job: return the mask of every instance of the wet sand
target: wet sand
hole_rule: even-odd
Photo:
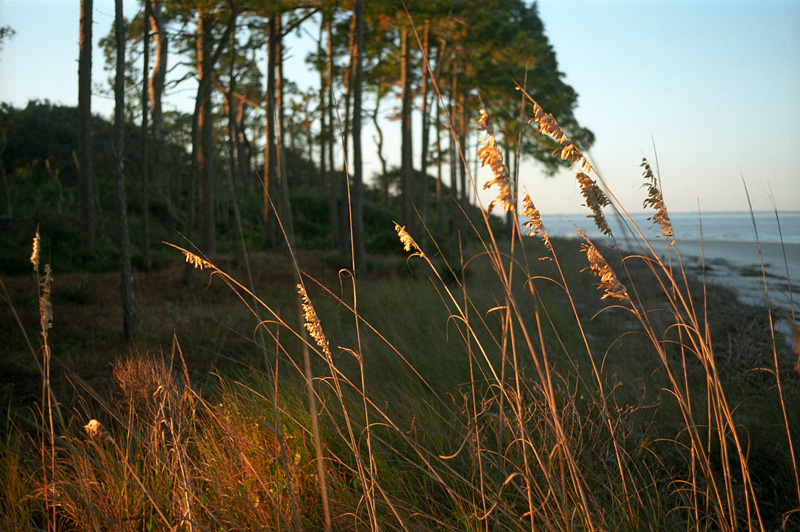
[[[681,240],[678,244],[684,265],[694,274],[700,276],[704,273],[707,282],[728,287],[734,291],[742,303],[761,306],[765,304],[768,296],[771,307],[777,310],[778,318],[791,319],[792,305],[800,318],[800,244],[794,243],[782,245],[777,243],[762,243],[760,247],[763,260],[763,275],[758,246],[753,242],[711,241],[702,242]],[[787,277],[787,269],[791,285],[791,291]],[[765,293],[765,278],[767,289]]]
[[[739,269],[743,275],[761,277],[761,263],[758,246],[752,242],[710,241],[702,242],[681,240],[678,244],[683,257],[691,257],[695,262],[704,255],[707,268],[712,270],[715,265],[720,266],[725,261],[732,267]],[[800,244],[793,243],[783,245],[775,243],[762,243],[760,247],[764,265],[764,269],[768,277],[778,277],[786,281],[788,268],[788,274],[794,284],[800,283]]]

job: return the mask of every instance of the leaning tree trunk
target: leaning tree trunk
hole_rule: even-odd
[[[114,90],[115,96],[114,131],[116,159],[115,177],[116,189],[116,205],[118,226],[121,282],[124,318],[124,333],[127,340],[134,338],[137,332],[137,317],[133,289],[130,242],[127,219],[127,210],[124,177],[124,88],[125,66],[125,42],[122,0],[115,0],[116,67]]]
[[[93,201],[93,180],[91,106],[91,93],[93,0],[81,0],[80,29],[79,76],[78,111],[78,174],[81,229],[81,255],[84,262],[93,259],[96,253],[96,240]]]

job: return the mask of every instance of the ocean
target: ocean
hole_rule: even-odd
[[[790,318],[793,306],[800,313],[800,212],[778,212],[753,213],[737,213],[669,214],[681,259],[690,272],[700,276],[704,271],[707,282],[724,285],[732,289],[743,303],[764,305],[769,296],[769,302],[783,317]],[[576,238],[575,226],[586,232],[590,239],[608,244],[613,242],[601,235],[590,218],[579,215],[543,215],[544,226],[550,236]],[[653,214],[637,214],[631,217],[656,251],[664,252],[665,241],[660,228],[647,218]],[[635,251],[639,249],[636,239],[620,220],[609,215],[609,224],[615,236],[615,242],[622,250]]]
[[[670,214],[670,218],[676,238],[679,242],[685,240],[723,241],[734,242],[756,242],[756,232],[753,226],[753,218],[758,232],[758,240],[763,243],[781,243],[781,236],[784,244],[800,244],[800,212],[778,212],[779,226],[774,212],[760,212],[752,214],[748,213],[684,213]],[[573,215],[544,215],[544,224],[550,236],[570,237],[574,235],[574,229],[576,225],[591,238],[599,237],[600,233],[590,219],[580,214]],[[643,230],[649,230],[645,234],[648,238],[661,232],[659,227],[652,228],[653,223],[648,219],[652,214],[632,214],[632,219]],[[622,226],[613,216],[609,216],[609,222],[615,235],[623,235]]]

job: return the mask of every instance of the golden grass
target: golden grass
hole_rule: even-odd
[[[527,191],[522,200],[524,221],[510,243],[498,243],[493,234],[464,250],[452,267],[434,241],[423,247],[398,223],[394,228],[420,281],[397,281],[395,289],[374,303],[364,285],[329,287],[296,271],[297,322],[285,319],[275,306],[201,256],[179,248],[187,261],[225,283],[250,311],[255,325],[252,341],[264,352],[265,367],[239,376],[218,376],[193,384],[176,338],[170,355],[136,354],[115,361],[112,393],[107,399],[79,381],[81,406],[63,419],[48,387],[50,306],[40,303],[44,352],[42,414],[37,423],[40,436],[10,435],[0,453],[0,510],[9,529],[92,530],[590,530],[791,530],[800,509],[800,486],[783,478],[781,489],[797,492],[775,503],[755,470],[748,424],[732,401],[731,376],[721,371],[707,318],[708,302],[696,307],[693,284],[683,270],[660,188],[647,161],[643,161],[647,206],[652,209],[679,267],[661,259],[629,218],[628,223],[640,237],[641,253],[616,260],[584,235],[580,250],[562,262]],[[558,143],[561,158],[579,167],[575,174],[591,217],[604,233],[611,234],[603,210],[610,205],[625,213],[586,158],[555,121],[524,90],[537,131]],[[478,124],[487,134],[477,156],[493,173],[485,185],[499,190],[487,211],[500,204],[519,223],[505,166],[485,107]],[[444,329],[446,340],[432,347],[413,342],[422,325]],[[793,456],[794,418],[784,414],[779,454]],[[600,294],[589,309],[573,295],[589,286],[598,277]],[[522,235],[524,229],[542,239],[541,262]],[[776,353],[771,382],[759,391],[782,387]],[[642,384],[622,381],[605,367],[613,366]],[[52,279],[46,266],[41,298],[46,301]],[[444,309],[437,316],[426,307],[436,298]],[[797,464],[782,462],[783,466],[797,479]],[[385,331],[375,326],[373,319],[385,319]],[[38,272],[36,246],[31,260]]]

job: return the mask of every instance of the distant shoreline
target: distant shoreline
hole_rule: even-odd
[[[727,213],[682,214],[676,213],[671,214],[671,224],[679,245],[685,244],[691,246],[690,242],[703,240],[709,246],[713,242],[721,242],[745,245],[756,242],[778,244],[800,244],[800,213],[788,212],[779,212],[777,221],[774,213]],[[581,228],[590,239],[604,238],[591,220],[584,217],[558,216],[544,216],[543,221],[550,236],[570,237],[575,235],[575,225]],[[652,213],[638,213],[632,213],[632,219],[644,236],[653,244],[658,240],[663,241],[660,228],[651,221]],[[631,235],[631,231],[619,217],[609,217],[608,221],[619,245],[625,246]],[[753,219],[756,223],[756,230],[753,226]],[[757,250],[752,253],[757,257]]]
[[[766,284],[770,307],[779,311],[776,315],[776,329],[789,335],[789,329],[786,321],[791,319],[793,305],[796,315],[800,310],[800,244],[794,243],[778,244],[769,242],[760,244],[761,254],[763,258],[763,274],[757,243],[751,242],[680,240],[678,246],[684,266],[694,275],[704,278],[705,282],[730,288],[742,303],[762,307],[766,305],[765,288]],[[787,266],[791,285],[787,280]]]
[[[720,261],[725,261],[738,268],[749,271],[754,269],[761,275],[761,258],[763,257],[764,269],[768,276],[779,277],[785,280],[788,273],[793,284],[800,283],[800,243],[785,243],[763,242],[759,244],[753,241],[691,240],[678,240],[677,245],[682,257],[690,257],[698,261],[704,257],[706,266],[711,268]],[[761,253],[759,257],[759,248]]]

